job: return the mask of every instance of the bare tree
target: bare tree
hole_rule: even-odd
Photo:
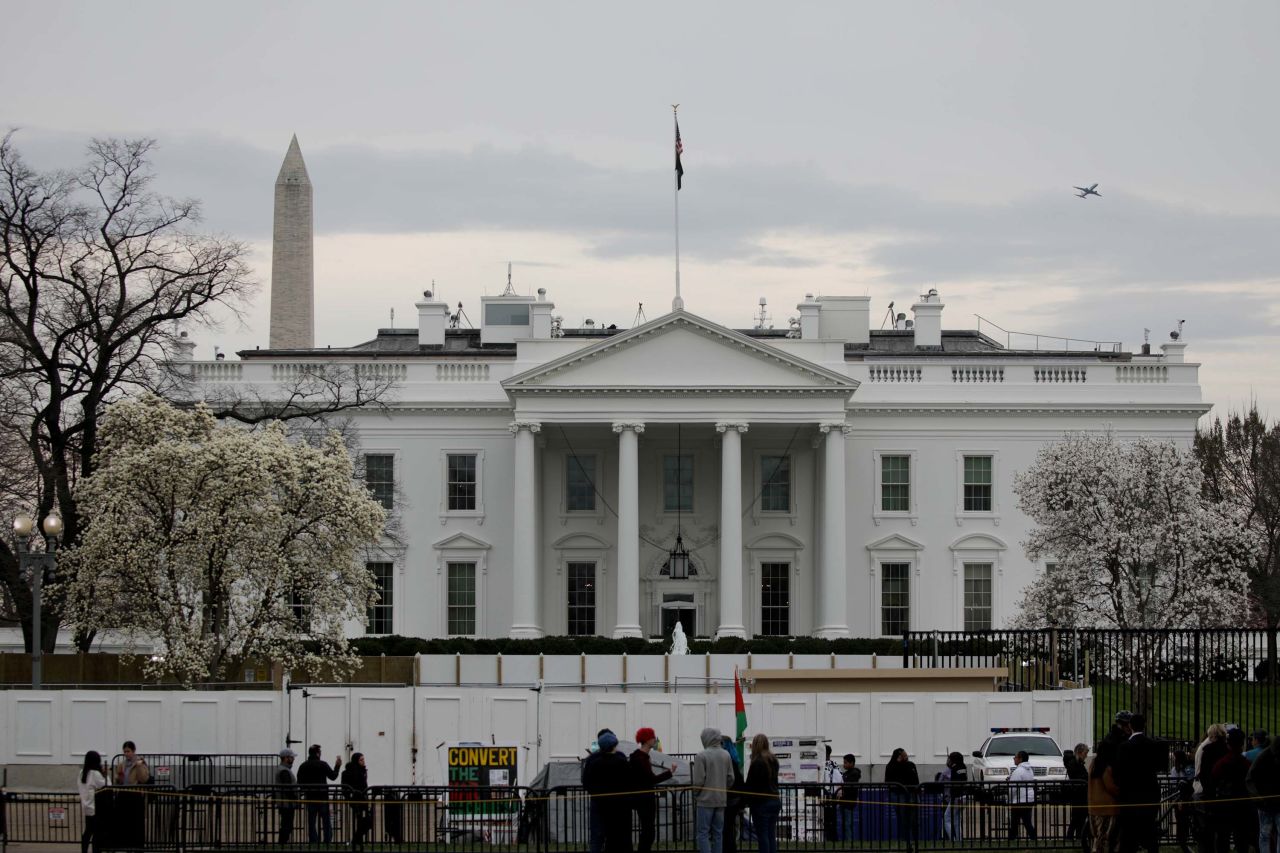
[[[55,508],[64,519],[64,544],[79,543],[84,526],[74,493],[75,482],[93,471],[101,416],[108,403],[143,391],[180,399],[189,392],[190,377],[172,369],[181,327],[211,326],[215,312],[238,317],[256,288],[246,263],[247,247],[234,239],[197,233],[200,211],[197,201],[167,198],[153,191],[149,159],[153,140],[93,140],[84,165],[75,171],[36,172],[23,161],[10,132],[0,143],[0,455],[15,462],[11,482],[0,483],[0,509],[23,508],[42,517]],[[212,403],[218,415],[251,425],[281,418],[323,419],[328,414],[376,404],[390,384],[381,377],[336,368],[307,371],[283,392]],[[21,622],[27,647],[31,649],[29,593],[10,544],[0,541],[0,581]],[[56,593],[46,598],[41,645],[50,651],[59,626],[63,602]]]

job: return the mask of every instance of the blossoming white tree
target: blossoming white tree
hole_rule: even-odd
[[[1121,441],[1110,434],[1072,434],[1040,451],[1034,465],[1017,476],[1014,487],[1021,508],[1037,525],[1023,544],[1031,560],[1043,559],[1053,566],[1025,589],[1017,622],[1023,627],[1186,628],[1242,625],[1249,612],[1247,570],[1255,558],[1255,537],[1224,507],[1213,505],[1202,496],[1200,466],[1193,454],[1171,442],[1144,439]]]
[[[382,508],[352,476],[351,458],[336,434],[317,447],[289,440],[279,423],[258,431],[218,424],[207,407],[179,410],[154,397],[112,405],[103,421],[98,467],[79,486],[79,501],[88,522],[82,542],[69,553],[68,612],[79,627],[120,632],[133,649],[143,642],[156,643],[148,674],[171,675],[186,684],[235,676],[246,660],[266,658],[291,667],[323,662],[340,670],[352,663],[343,635],[344,621],[363,619],[373,590],[372,577],[359,559],[364,547],[376,544],[386,518]]]

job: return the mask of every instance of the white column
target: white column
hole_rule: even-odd
[[[618,517],[616,592],[616,619],[613,637],[617,638],[642,636],[639,620],[639,514],[638,437],[644,430],[644,423],[613,423],[612,430],[619,435],[619,461],[617,513]]]
[[[741,434],[747,432],[747,423],[716,423],[716,431],[722,434],[720,554],[719,589],[719,625],[715,637],[747,637],[743,617],[742,512]]]
[[[508,425],[515,438],[515,456],[513,476],[514,507],[513,546],[513,575],[512,579],[513,613],[509,636],[514,639],[539,638],[543,636],[538,608],[540,575],[537,542],[537,527],[539,514],[536,497],[535,436],[540,430],[540,423],[517,421]]]
[[[851,428],[843,422],[820,423],[820,431],[825,434],[821,526],[822,558],[819,575],[816,636],[830,638],[849,637],[848,619],[846,540],[845,438]]]

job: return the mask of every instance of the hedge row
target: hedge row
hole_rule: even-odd
[[[353,648],[361,655],[465,654],[552,655],[590,654],[595,655],[662,655],[668,647],[667,642],[651,642],[642,638],[614,639],[600,637],[556,636],[533,640],[463,638],[427,639],[393,635],[359,638],[352,641]],[[811,637],[779,638],[770,637],[749,639],[692,640],[689,644],[690,653],[759,654],[861,654],[902,655],[901,639],[843,639],[829,640]]]

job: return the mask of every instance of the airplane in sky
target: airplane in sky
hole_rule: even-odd
[[[1078,190],[1077,197],[1082,198],[1086,198],[1090,195],[1101,197],[1101,195],[1095,190],[1099,183],[1095,183],[1088,187],[1075,186],[1074,189]]]

